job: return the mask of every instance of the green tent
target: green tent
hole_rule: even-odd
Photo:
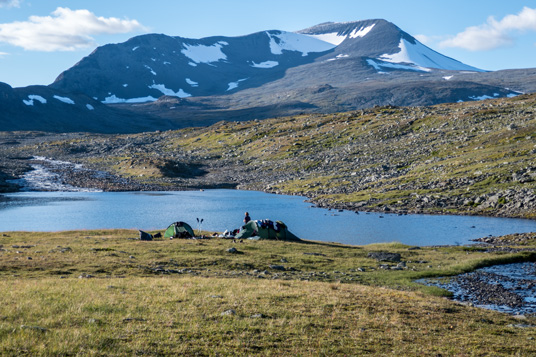
[[[164,236],[164,238],[191,238],[195,236],[193,230],[190,225],[184,222],[173,222],[166,230]]]
[[[290,241],[299,241],[300,239],[288,230],[286,225],[280,221],[273,222],[268,220],[253,221],[253,220],[242,226],[239,232],[235,237],[235,239],[244,239],[246,238],[256,240],[268,239]]]

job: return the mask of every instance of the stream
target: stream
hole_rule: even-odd
[[[524,262],[486,267],[472,272],[449,278],[436,278],[422,279],[417,282],[427,285],[439,287],[450,291],[454,300],[483,308],[490,309],[514,315],[523,315],[536,314],[536,262]]]

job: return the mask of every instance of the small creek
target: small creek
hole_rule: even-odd
[[[475,306],[516,315],[523,315],[536,314],[536,263],[532,262],[498,265],[479,269],[473,272],[460,275],[455,277],[445,278],[422,279],[417,282],[427,285],[440,287],[451,292],[454,300],[471,304]]]
[[[46,157],[36,156],[32,159],[37,162],[42,162],[42,164],[36,163],[31,165],[32,169],[25,174],[22,178],[14,180],[8,180],[8,182],[14,183],[20,186],[22,191],[28,192],[33,191],[84,192],[100,192],[101,190],[86,188],[80,188],[65,183],[60,175],[53,171],[68,168],[81,171],[86,169],[81,165],[64,161],[47,159]]]

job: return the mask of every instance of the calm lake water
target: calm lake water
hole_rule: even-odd
[[[396,241],[412,245],[449,245],[470,243],[472,239],[486,236],[536,231],[536,221],[530,220],[464,216],[445,216],[407,215],[343,212],[317,208],[306,202],[304,197],[276,195],[252,191],[226,190],[207,190],[203,191],[158,192],[27,192],[4,195],[0,203],[0,231],[50,231],[113,228],[152,230],[163,230],[174,221],[185,221],[195,229],[221,232],[241,227],[244,211],[248,211],[253,219],[263,219],[280,220],[286,223],[290,231],[304,239],[353,244],[365,244]],[[200,226],[197,222],[197,218],[204,220]]]

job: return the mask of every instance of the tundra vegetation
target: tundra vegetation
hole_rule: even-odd
[[[217,238],[199,240],[169,239],[142,241],[137,239],[137,231],[121,230],[46,232],[6,232],[0,238],[0,355],[192,355],[241,354],[284,355],[355,355],[364,354],[387,355],[532,355],[536,354],[535,316],[518,317],[457,303],[446,298],[448,292],[414,283],[417,278],[454,275],[488,265],[536,259],[535,253],[516,250],[491,251],[484,247],[410,247],[398,243],[355,246],[319,242],[245,241],[241,243]],[[520,242],[501,237],[501,246],[536,248],[536,242],[533,235]],[[379,261],[371,253],[399,254],[402,263]]]
[[[439,105],[430,107],[380,107],[344,113],[328,114],[309,114],[258,121],[236,122],[220,122],[209,127],[193,128],[171,131],[121,135],[71,134],[35,136],[35,133],[3,133],[1,137],[8,145],[1,145],[3,174],[20,175],[21,171],[12,169],[13,164],[28,165],[32,156],[43,156],[81,164],[87,169],[62,173],[67,181],[80,186],[99,187],[106,190],[153,189],[168,190],[232,187],[306,196],[319,206],[357,210],[402,212],[471,214],[534,218],[536,210],[535,180],[536,176],[536,95],[522,95],[514,98]]]
[[[11,355],[185,355],[248,354],[285,355],[339,354],[414,355],[536,355],[535,316],[517,317],[451,302],[446,291],[416,284],[414,279],[454,275],[488,265],[536,259],[533,253],[518,248],[535,249],[534,237],[520,243],[508,237],[497,239],[505,249],[490,250],[485,247],[409,247],[397,243],[359,246],[319,243],[254,242],[234,243],[223,239],[137,241],[132,230],[39,233],[5,232],[0,238],[0,354]],[[373,211],[474,214],[534,218],[536,210],[535,181],[536,95],[523,95],[515,98],[424,107],[380,107],[338,114],[310,114],[259,121],[221,122],[209,127],[123,135],[19,133],[0,133],[1,191],[15,189],[4,180],[20,176],[38,155],[84,165],[84,169],[63,166],[59,171],[69,184],[110,190],[149,189],[169,190],[230,187],[308,196],[318,206]],[[372,252],[399,253],[403,264],[377,261],[368,254]],[[235,246],[237,254],[226,251]]]

